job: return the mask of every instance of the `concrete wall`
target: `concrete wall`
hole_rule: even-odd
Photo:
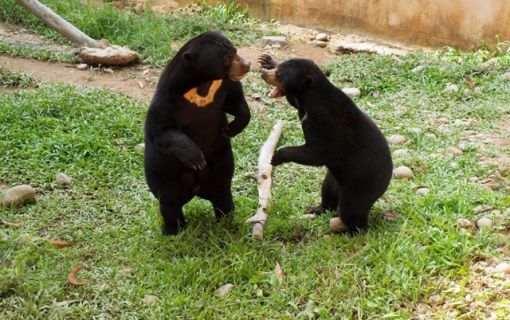
[[[465,49],[472,49],[485,42],[494,45],[496,36],[501,40],[510,40],[510,0],[238,0],[237,2],[248,6],[251,14],[265,19],[274,18],[284,22],[308,26],[333,28],[344,30],[357,31],[375,35],[379,37],[411,44],[437,47],[447,45]]]

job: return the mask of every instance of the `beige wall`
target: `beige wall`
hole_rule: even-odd
[[[385,38],[415,45],[440,46],[446,45],[469,49],[479,46],[483,41],[494,44],[496,35],[502,40],[510,40],[510,0],[238,0],[242,4],[248,5],[251,13],[256,16],[264,18],[274,18],[282,21],[301,25],[318,26],[359,31]]]

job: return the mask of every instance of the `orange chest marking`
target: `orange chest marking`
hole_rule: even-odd
[[[200,96],[196,87],[191,89],[182,96],[189,102],[194,104],[199,107],[205,107],[213,102],[216,94],[218,90],[221,87],[223,79],[218,80],[214,80],[211,85],[206,96]]]

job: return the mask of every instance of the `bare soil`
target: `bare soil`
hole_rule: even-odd
[[[146,101],[151,99],[161,70],[153,68],[147,65],[138,65],[121,68],[99,68],[89,67],[83,70],[78,70],[75,65],[67,63],[58,63],[0,56],[0,64],[11,70],[29,75],[43,81],[65,83],[113,90],[133,98]],[[248,47],[239,48],[238,52],[242,56],[250,60],[254,71],[258,70],[257,57],[263,53],[270,53],[279,61],[294,57],[305,57],[315,61],[318,65],[323,65],[331,59],[339,57],[327,48],[320,48],[310,44],[310,39],[317,31],[290,25],[281,25],[277,27],[279,33],[286,34],[289,40],[287,45],[280,47],[263,46],[262,39]],[[30,47],[44,48],[51,51],[71,54],[77,49],[68,45],[60,44],[54,42],[23,28],[0,23],[0,41]],[[390,50],[391,47],[357,37],[355,43],[369,43],[373,48],[377,48]],[[354,39],[351,37],[343,37],[352,44]],[[339,40],[340,35],[336,34],[330,38]]]

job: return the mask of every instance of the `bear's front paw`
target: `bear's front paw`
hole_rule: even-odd
[[[271,160],[271,165],[276,166],[277,166],[286,162],[287,162],[285,158],[285,153],[281,150],[277,150],[274,154]]]
[[[277,64],[276,62],[270,55],[266,54],[263,54],[259,56],[258,61],[261,66],[261,68],[267,69],[269,70],[275,68]]]
[[[231,138],[236,136],[242,130],[239,130],[233,126],[228,125],[220,129],[222,135],[228,138]]]
[[[205,158],[202,152],[200,151],[196,151],[198,152],[191,152],[187,154],[183,157],[181,157],[181,161],[185,164],[184,165],[195,170],[201,170],[205,168],[207,164],[205,160]]]

